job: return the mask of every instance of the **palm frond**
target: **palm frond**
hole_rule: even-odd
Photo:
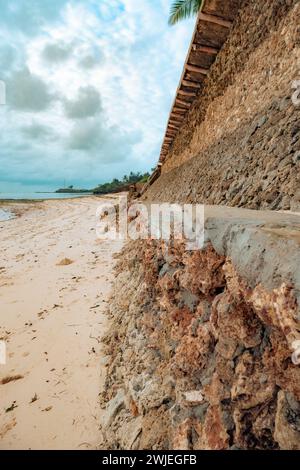
[[[181,20],[192,16],[197,14],[201,7],[204,0],[175,0],[171,7],[169,19],[169,25],[174,25]]]

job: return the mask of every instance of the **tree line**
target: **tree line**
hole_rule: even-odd
[[[131,185],[138,183],[144,183],[149,179],[150,173],[148,172],[144,173],[136,172],[131,171],[129,175],[124,175],[122,179],[115,178],[108,182],[100,184],[92,191],[96,194],[103,194],[112,192],[121,191],[127,189]]]

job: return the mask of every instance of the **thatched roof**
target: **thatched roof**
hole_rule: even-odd
[[[187,113],[202,87],[211,67],[228,36],[231,26],[240,6],[240,0],[204,0],[202,8],[198,15],[194,32],[180,81],[170,113],[166,131],[160,154],[160,162],[162,163],[165,159],[172,143],[183,123]]]

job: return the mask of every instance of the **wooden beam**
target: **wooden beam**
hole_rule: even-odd
[[[185,109],[179,108],[175,106],[173,108],[173,112],[180,114],[185,114],[187,110]]]
[[[166,137],[168,137],[172,138],[176,136],[177,132],[171,132],[170,129],[167,133],[166,131]]]
[[[196,96],[196,93],[195,92],[191,92],[182,90],[178,90],[178,94],[180,94],[184,96],[192,97]]]
[[[176,97],[175,105],[177,103],[188,108],[192,105],[191,104],[190,102],[186,102]]]
[[[179,126],[173,124],[169,124],[169,127],[172,129],[178,130],[179,128]]]
[[[171,115],[175,117],[184,118],[185,118],[185,114],[181,114],[173,111],[170,115],[171,117]]]
[[[200,20],[207,22],[216,24],[224,27],[229,28],[231,27],[232,23],[231,21],[225,20],[222,18],[214,15],[206,14],[202,12],[200,12],[199,17]]]
[[[177,133],[172,134],[168,133],[167,132],[166,137],[169,138],[174,139],[176,137]]]
[[[174,119],[181,122],[185,119],[185,115],[177,114],[172,112],[170,115],[170,118],[168,119]]]
[[[171,124],[179,125],[184,122],[184,119],[179,119],[179,118],[175,116],[172,116],[169,118],[168,125]]]
[[[198,73],[203,75],[207,75],[209,71],[210,70],[201,67],[189,64],[186,64],[185,68],[189,71]]]
[[[185,119],[185,115],[179,114],[172,112],[171,111],[170,118],[174,117],[176,119],[181,121]]]
[[[168,125],[171,124],[175,125],[179,125],[180,128],[181,126],[181,124],[185,121],[180,121],[172,119],[170,120],[169,121]]]
[[[219,53],[219,49],[213,47],[200,45],[201,44],[193,44],[192,47],[192,51],[202,53],[213,55],[217,55]]]
[[[195,88],[199,89],[201,86],[201,84],[193,81],[183,79],[182,81],[182,85],[193,88]]]

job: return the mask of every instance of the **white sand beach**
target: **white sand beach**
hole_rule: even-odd
[[[6,341],[7,355],[6,365],[0,365],[0,449],[95,449],[101,442],[101,433],[99,429],[99,416],[101,410],[97,401],[105,371],[105,363],[99,339],[106,331],[108,324],[105,312],[113,278],[114,255],[121,249],[121,242],[97,240],[95,228],[95,214],[100,198],[86,197],[81,199],[57,200],[15,205],[20,215],[14,219],[0,223],[0,339]]]

